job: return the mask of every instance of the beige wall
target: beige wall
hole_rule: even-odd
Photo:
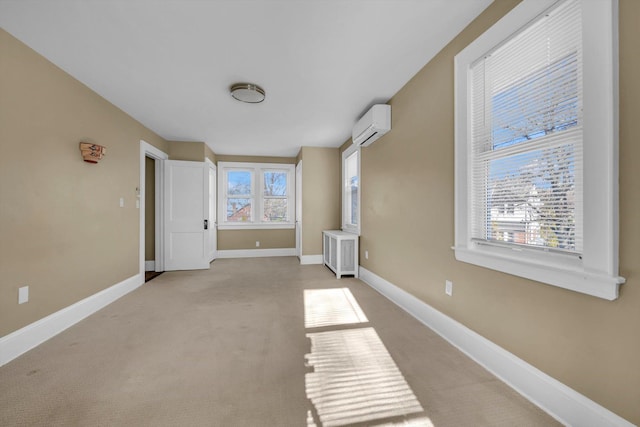
[[[194,161],[203,162],[207,156],[213,155],[213,152],[209,149],[207,153],[208,148],[205,143],[201,142],[187,141],[169,141],[169,150],[168,155],[171,160]],[[214,154],[214,158],[212,161],[216,160]]]
[[[302,255],[322,255],[322,230],[340,229],[340,181],[341,171],[340,152],[338,148],[325,148],[303,147],[299,156],[302,160]]]
[[[218,230],[218,250],[268,249],[285,248],[295,248],[295,229],[250,229],[248,230]],[[272,163],[291,164],[295,163],[295,158],[283,157],[248,156],[220,155],[216,155],[216,161],[222,162]],[[260,241],[260,247],[256,247],[256,241]]]
[[[285,229],[253,229],[249,230],[218,230],[218,250],[224,250],[261,249],[290,248],[295,248],[295,230]],[[260,247],[256,247],[256,241],[260,241]]]
[[[145,241],[145,260],[155,260],[155,160],[145,156]]]
[[[136,189],[139,185],[140,141],[142,139],[164,151],[168,150],[168,143],[4,31],[0,30],[0,173],[0,337],[7,334],[137,274],[139,266],[139,211],[136,207]],[[80,141],[94,142],[107,147],[106,155],[98,165],[83,162],[78,146]],[[17,305],[18,287],[30,286],[30,302]],[[119,207],[119,198],[124,198],[124,208]]]
[[[632,422],[640,424],[640,290],[637,276],[640,270],[640,227],[638,219],[640,208],[640,144],[640,85],[636,77],[640,74],[640,56],[638,52],[640,1],[620,0],[620,111],[620,274],[627,278],[619,299],[611,302],[456,261],[451,247],[454,241],[454,151],[453,56],[519,2],[497,0],[415,76],[392,100],[392,131],[362,151],[362,226],[361,251],[368,250],[370,259],[360,258],[363,266],[402,288],[555,378]],[[453,297],[445,296],[444,285],[446,278],[454,282]]]

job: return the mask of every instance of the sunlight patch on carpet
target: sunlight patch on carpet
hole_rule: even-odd
[[[308,289],[304,291],[305,317],[305,327],[309,328],[338,325],[368,322],[367,318],[352,294],[348,288],[335,288],[333,289]]]
[[[315,408],[322,425],[326,427],[339,426],[423,412],[422,407],[373,327],[356,329],[312,333],[306,334],[311,341],[311,353],[306,356],[308,366],[313,367],[314,371],[305,375],[306,393]],[[406,424],[410,425],[431,425],[429,424]]]

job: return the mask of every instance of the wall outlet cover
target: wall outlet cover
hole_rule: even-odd
[[[23,286],[25,287],[20,287],[18,290],[18,304],[22,304],[28,302],[29,298],[29,287],[27,286]]]

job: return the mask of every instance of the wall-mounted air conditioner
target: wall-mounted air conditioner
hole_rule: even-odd
[[[391,129],[391,106],[386,104],[376,104],[356,123],[353,129],[352,138],[354,144],[362,146],[367,146],[371,144]]]

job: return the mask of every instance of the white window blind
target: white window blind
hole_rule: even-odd
[[[471,65],[470,71],[471,99],[471,148],[470,152],[471,216],[471,238],[479,243],[520,246],[580,254],[583,248],[582,191],[583,172],[582,81],[582,38],[581,1],[569,0],[556,5]]]

